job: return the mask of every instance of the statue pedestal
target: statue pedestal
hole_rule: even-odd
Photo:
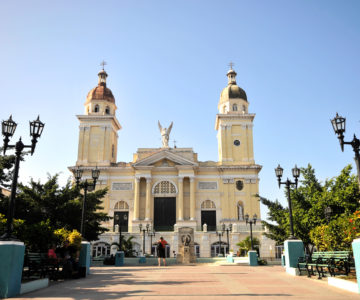
[[[194,229],[189,227],[182,227],[178,229],[179,235],[179,243],[178,252],[176,257],[177,263],[185,264],[194,263],[196,262],[196,259],[194,245]]]

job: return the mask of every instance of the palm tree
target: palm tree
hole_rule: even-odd
[[[129,236],[127,239],[123,236],[121,236],[121,248],[123,249],[120,249],[120,244],[116,242],[113,242],[110,246],[114,245],[117,247],[118,251],[124,251],[125,258],[126,257],[132,257],[134,256],[133,251],[134,253],[132,239],[135,237],[133,236]]]
[[[250,236],[248,236],[242,241],[236,244],[236,245],[240,247],[240,250],[242,250],[246,252],[247,253],[250,249],[251,251],[251,240]],[[259,250],[260,242],[258,238],[254,237],[253,238],[253,246],[254,250]]]

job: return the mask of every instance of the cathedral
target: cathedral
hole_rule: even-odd
[[[227,75],[227,85],[221,92],[218,104],[218,113],[214,117],[218,143],[218,161],[199,161],[193,148],[169,148],[169,138],[173,123],[166,128],[158,121],[163,146],[156,148],[138,148],[131,162],[117,162],[118,132],[122,128],[116,116],[116,104],[114,95],[107,85],[107,74],[104,68],[98,73],[98,85],[89,91],[86,99],[84,115],[77,115],[80,124],[79,129],[78,154],[76,166],[68,167],[73,173],[77,167],[83,169],[85,175],[91,178],[91,170],[97,166],[101,172],[96,188],[108,187],[108,193],[103,200],[103,211],[113,218],[103,225],[110,230],[101,235],[99,241],[92,242],[92,257],[108,255],[113,251],[111,244],[119,241],[119,230],[124,237],[133,236],[134,248],[138,255],[155,253],[155,243],[161,235],[168,242],[166,256],[173,256],[178,248],[178,228],[189,227],[194,229],[195,252],[197,257],[211,257],[226,253],[230,250],[236,252],[239,247],[235,245],[251,234],[244,216],[257,217],[258,222],[253,227],[253,234],[260,239],[262,256],[268,257],[273,256],[275,251],[262,235],[263,231],[260,221],[260,203],[255,195],[259,192],[259,173],[262,166],[255,163],[253,144],[253,122],[256,115],[249,112],[249,103],[245,91],[236,84],[236,74],[231,65]]]

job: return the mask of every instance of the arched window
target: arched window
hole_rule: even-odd
[[[115,152],[115,147],[116,146],[112,145],[112,158],[114,158]]]
[[[211,256],[214,257],[221,256],[225,256],[227,252],[228,244],[222,241],[221,240],[221,244],[217,241],[211,245]]]
[[[237,104],[233,104],[233,111],[237,111],[238,109],[237,108]]]
[[[154,186],[153,190],[153,194],[157,196],[175,195],[177,192],[175,185],[172,182],[168,181],[161,181]]]
[[[95,113],[99,112],[99,105],[95,105],[94,111]]]
[[[105,109],[105,114],[110,114],[110,108],[107,106]]]
[[[124,201],[120,200],[122,201],[119,201],[115,204],[114,209],[115,210],[129,210],[129,208],[128,204]]]
[[[204,200],[206,201],[202,202],[201,207],[202,210],[212,210],[216,209],[215,203],[213,201],[209,200]]]
[[[247,106],[243,105],[243,113],[244,113],[248,112],[246,111],[246,107]]]
[[[225,104],[222,108],[222,113],[225,113],[226,111],[226,106]]]
[[[237,205],[238,219],[238,220],[243,221],[244,219],[244,211],[243,204],[240,200]]]
[[[103,256],[103,257],[111,255],[110,254],[110,244],[103,242],[98,242],[94,244],[92,248],[92,256],[95,257]]]

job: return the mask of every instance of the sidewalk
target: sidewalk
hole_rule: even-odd
[[[296,277],[286,274],[281,266],[261,266],[255,267],[231,265],[227,266],[196,265],[192,266],[145,267],[95,267],[91,269],[92,274],[85,279],[73,280],[58,283],[54,283],[48,288],[23,295],[19,298],[12,299],[104,299],[144,299],[149,300],[161,298],[165,300],[172,299],[207,299],[310,299],[323,300],[340,299],[360,299],[359,295],[328,286],[325,280],[308,279],[306,276]]]

